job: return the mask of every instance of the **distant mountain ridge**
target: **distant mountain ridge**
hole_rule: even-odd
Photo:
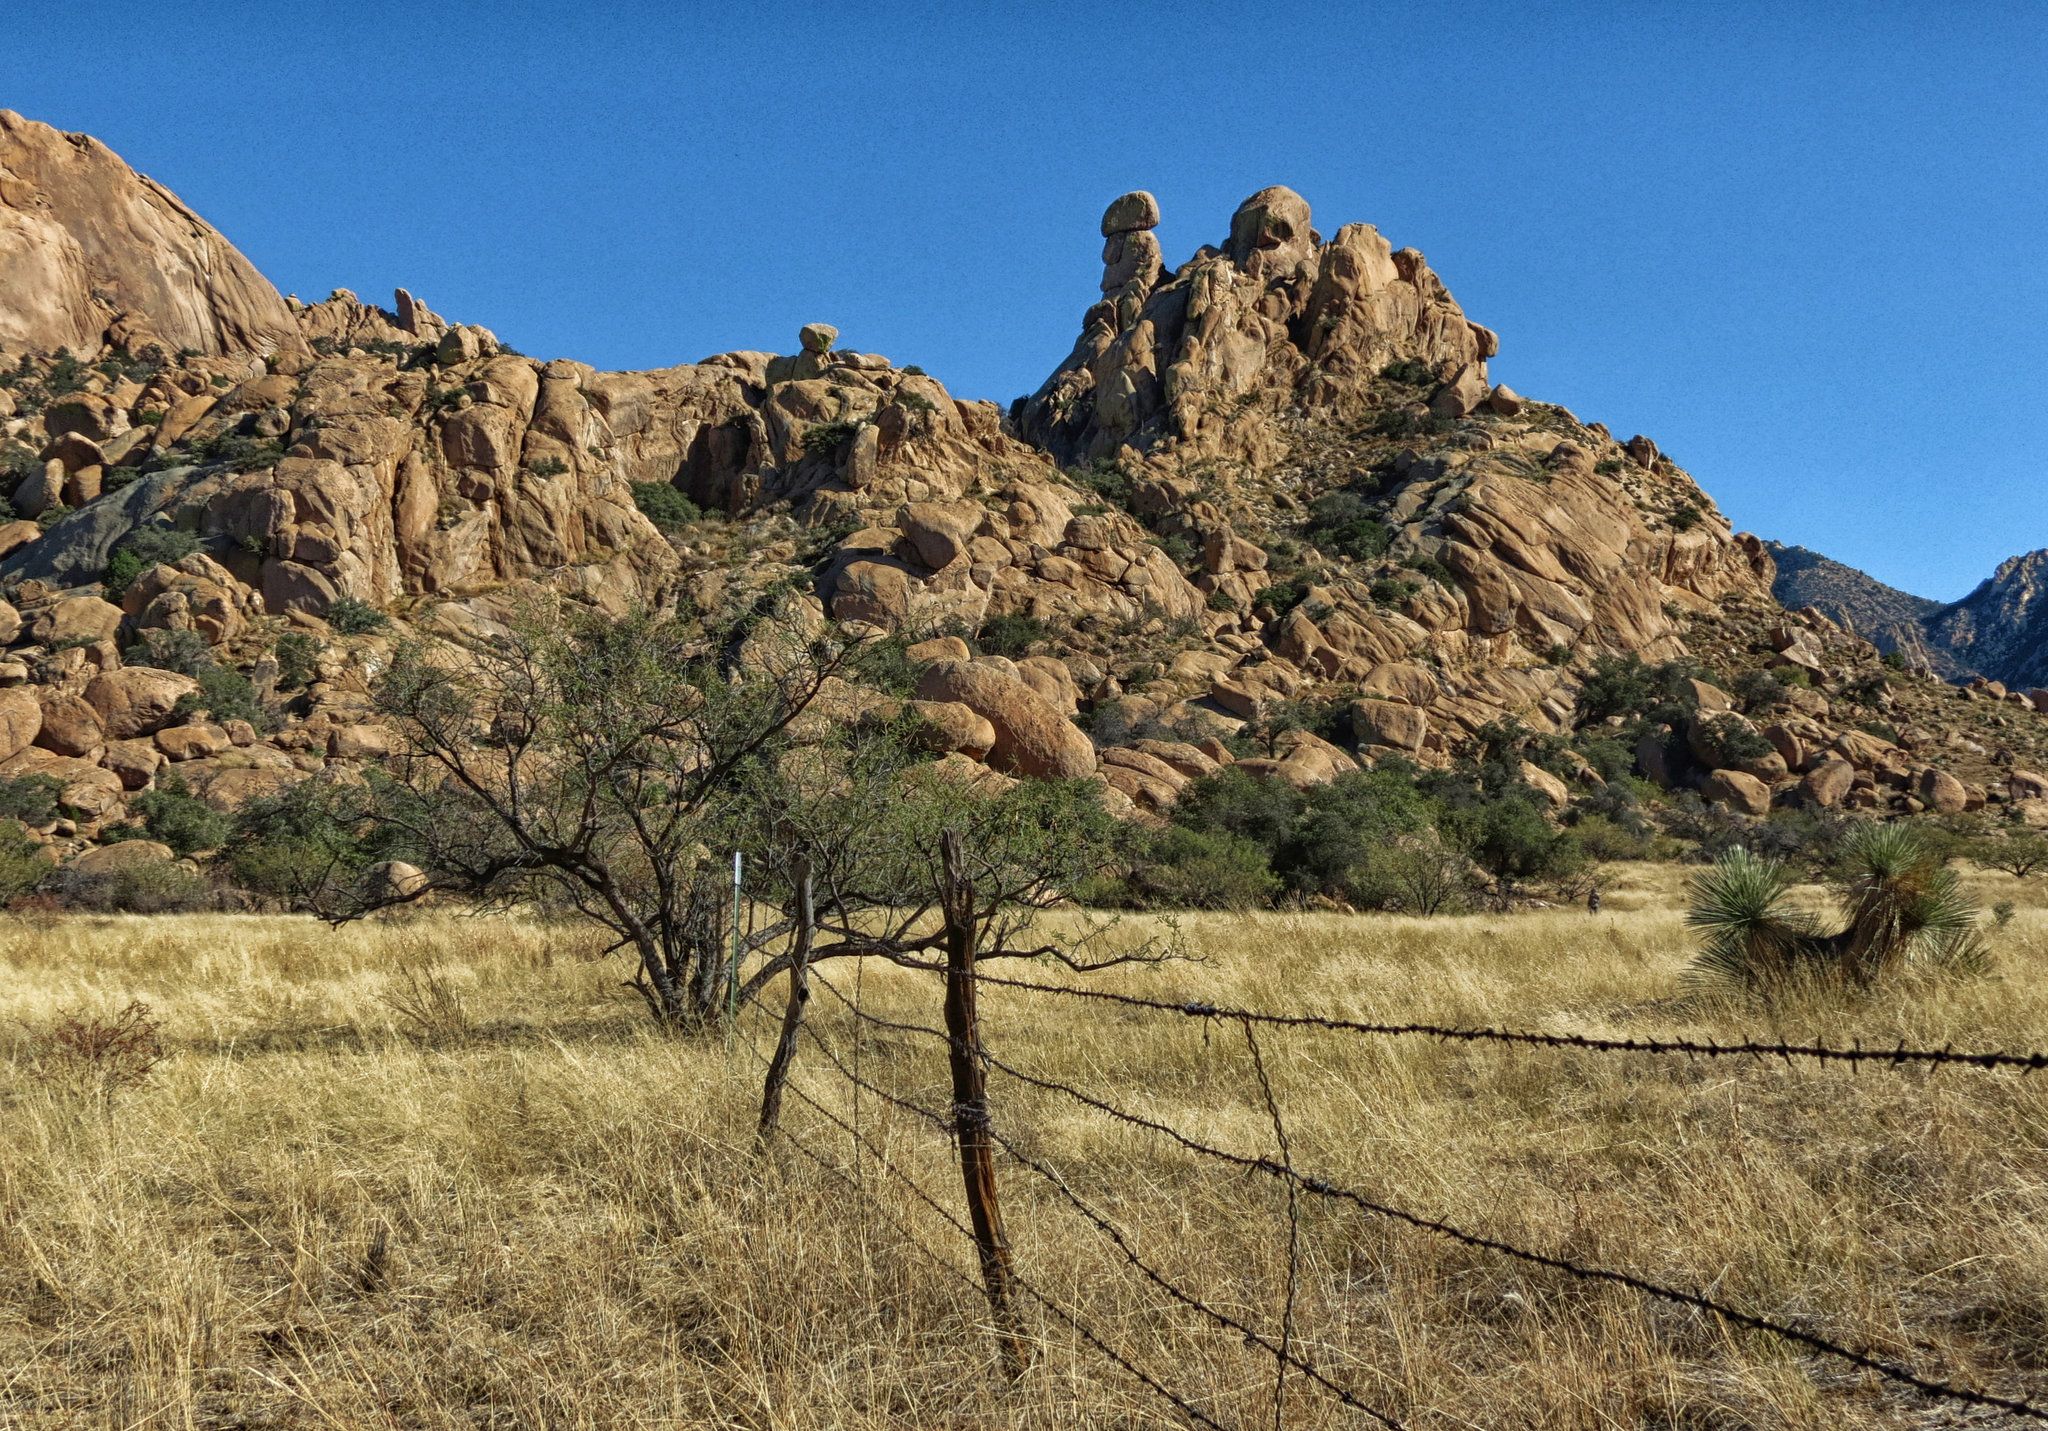
[[[1851,627],[1886,653],[1898,650],[1947,680],[1966,680],[1978,673],[1945,646],[1930,639],[1927,623],[1946,609],[1943,604],[1884,584],[1866,573],[1801,546],[1770,542],[1766,544],[1777,566],[1772,592],[1780,604],[1793,611],[1810,605],[1837,622]]]
[[[1789,610],[1810,605],[1838,622],[1848,624],[1887,653],[1898,649],[1945,680],[1962,681],[1981,675],[2017,690],[2048,685],[2048,549],[2008,558],[1989,579],[1957,603],[1943,604],[1890,587],[1859,570],[1797,545],[1766,543],[1777,567],[1772,595]]]
[[[1945,608],[1925,622],[1931,642],[2012,688],[2048,687],[2048,603],[2042,599],[2048,588],[2048,550],[2037,550],[2003,561],[1992,577],[1959,602]]]

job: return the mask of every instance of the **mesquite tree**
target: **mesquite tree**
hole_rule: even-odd
[[[886,649],[852,642],[794,599],[722,624],[686,612],[610,619],[552,604],[523,610],[501,638],[403,645],[374,687],[378,709],[401,734],[402,751],[360,785],[307,783],[258,813],[253,823],[288,831],[307,885],[301,901],[337,921],[444,890],[491,907],[538,901],[597,922],[635,959],[634,986],[663,1025],[687,1029],[721,1020],[733,976],[743,1003],[792,966],[801,945],[810,961],[876,955],[919,964],[943,946],[941,837],[956,831],[975,868],[977,938],[983,958],[1050,953],[1080,968],[1098,962],[1091,929],[1057,940],[1034,934],[1036,917],[1111,858],[1121,838],[1091,782],[1024,782],[994,797],[933,766],[917,718],[859,689],[898,658]],[[414,886],[360,878],[373,858],[403,858],[425,872]],[[745,909],[735,962],[731,852],[746,857]]]

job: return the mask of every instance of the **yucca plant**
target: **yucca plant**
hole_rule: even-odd
[[[1803,975],[1838,978],[1865,985],[1908,966],[1961,974],[1981,972],[1988,967],[1988,952],[1977,929],[1977,910],[1942,857],[1908,826],[1868,824],[1847,839],[1838,889],[1843,928],[1826,934],[1816,918],[1788,903],[1794,873],[1777,860],[1761,859],[1738,847],[1689,882],[1687,924],[1702,933],[1703,945],[1689,972],[1695,981],[1759,986]]]
[[[1796,876],[1782,861],[1760,858],[1738,846],[1689,881],[1686,924],[1702,933],[1702,947],[1691,968],[1691,977],[1704,982],[1755,985],[1775,982],[1825,968],[1827,940],[1814,917],[1789,905],[1788,892]]]

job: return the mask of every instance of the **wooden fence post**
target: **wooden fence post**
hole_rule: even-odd
[[[808,965],[813,936],[814,914],[812,874],[808,858],[799,858],[794,871],[797,898],[796,927],[793,938],[787,1002],[778,1040],[765,1080],[757,1134],[760,1145],[765,1147],[777,1131],[783,1092],[810,993],[808,985]]]
[[[941,842],[944,881],[943,906],[947,963],[944,1015],[949,1042],[955,1130],[970,1220],[1002,1356],[1012,1375],[1021,1374],[1027,1360],[1013,1296],[1013,1275],[1009,1244],[1004,1231],[995,1175],[977,1017],[974,969],[977,940],[973,882],[967,870],[959,832],[946,831]]]

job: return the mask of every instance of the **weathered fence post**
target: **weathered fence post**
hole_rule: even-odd
[[[792,943],[788,996],[779,1037],[766,1075],[757,1134],[760,1143],[764,1148],[777,1131],[783,1092],[810,993],[808,985],[808,966],[813,936],[814,914],[812,874],[808,859],[799,859],[794,870],[797,897],[796,926]]]
[[[960,833],[947,830],[941,840],[944,883],[943,906],[947,963],[944,1017],[949,1040],[955,1129],[970,1220],[1002,1356],[1012,1374],[1020,1374],[1027,1360],[1012,1293],[1013,1274],[1009,1245],[1004,1231],[996,1183],[977,1017],[974,967],[977,939],[973,882],[967,871]]]

